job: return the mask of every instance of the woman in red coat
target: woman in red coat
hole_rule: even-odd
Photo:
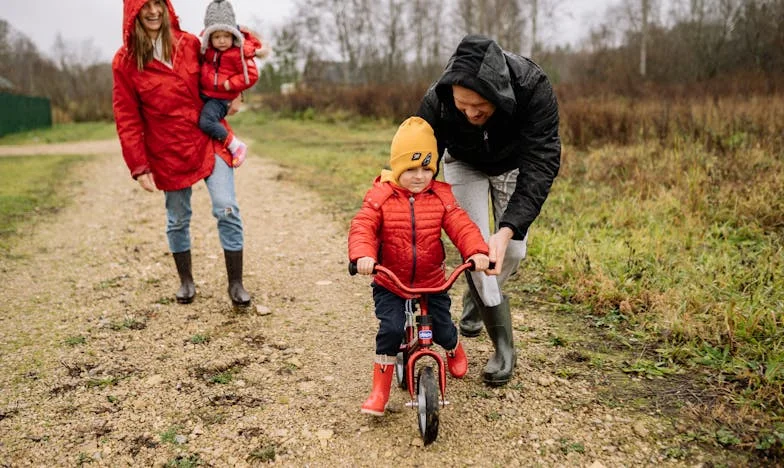
[[[181,30],[172,6],[163,0],[124,0],[123,45],[116,53],[113,62],[113,110],[124,159],[133,178],[137,180],[143,189],[152,192],[156,189],[164,191],[167,216],[167,236],[181,282],[176,298],[179,303],[191,303],[196,293],[191,270],[190,229],[192,185],[204,179],[209,192],[227,267],[230,299],[237,306],[250,306],[250,297],[242,285],[243,227],[236,199],[230,153],[218,142],[211,139],[199,129],[198,122],[202,104],[199,93],[199,65],[200,42],[197,37]]]
[[[362,207],[351,223],[348,244],[350,261],[357,263],[357,271],[361,274],[371,274],[376,261],[393,271],[403,283],[415,288],[439,287],[445,280],[445,251],[440,237],[443,228],[464,258],[473,260],[477,271],[486,270],[489,264],[488,248],[478,228],[456,202],[448,184],[433,180],[437,168],[438,152],[433,130],[427,122],[417,116],[402,122],[391,144],[391,171],[384,171],[367,193]],[[382,274],[374,278],[373,291],[376,316],[379,320],[371,395],[362,406],[361,412],[382,417],[388,401],[395,359],[404,336],[405,302],[410,297]],[[433,341],[447,350],[447,367],[452,377],[461,378],[467,373],[467,359],[450,316],[450,299],[447,293],[428,295],[429,314],[433,322]]]

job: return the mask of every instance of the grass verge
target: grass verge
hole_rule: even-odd
[[[232,126],[240,138],[252,140],[252,152],[273,160],[285,169],[290,169],[280,177],[289,179],[319,193],[323,198],[339,212],[342,220],[347,221],[360,206],[365,193],[370,187],[374,178],[388,162],[390,143],[397,126],[389,122],[338,115],[322,117],[307,113],[296,119],[281,119],[269,114],[246,112],[233,117]]]
[[[65,205],[67,199],[61,192],[70,168],[85,158],[78,156],[34,156],[4,157],[0,158],[0,254],[7,255],[13,243],[18,239],[18,235],[22,227],[31,225],[43,216],[55,212]]]
[[[38,129],[11,134],[0,137],[0,145],[23,145],[57,143],[111,139],[116,137],[116,128],[112,122],[90,122],[86,123],[77,123],[57,124],[50,128]]]

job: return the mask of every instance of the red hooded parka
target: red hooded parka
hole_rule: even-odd
[[[479,253],[488,254],[488,248],[479,229],[457,202],[448,184],[434,180],[430,186],[421,192],[415,194],[390,182],[382,182],[378,177],[372,188],[367,192],[362,207],[351,222],[348,241],[349,258],[353,263],[362,257],[371,257],[395,273],[404,284],[410,287],[440,287],[445,279],[445,253],[441,238],[442,228],[465,258]],[[373,281],[403,298],[411,297],[397,288],[385,275],[377,275]]]
[[[124,158],[133,178],[150,171],[158,188],[165,191],[174,191],[189,187],[210,175],[214,166],[214,154],[219,154],[231,167],[231,155],[220,142],[214,141],[199,129],[198,122],[203,103],[199,95],[199,65],[200,41],[196,36],[182,31],[170,0],[166,2],[171,25],[173,40],[172,68],[156,60],[152,60],[140,72],[130,51],[134,21],[147,0],[124,0],[123,45],[116,53],[113,62],[113,111]]]

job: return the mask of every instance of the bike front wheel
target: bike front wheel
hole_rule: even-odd
[[[440,405],[439,402],[439,386],[432,367],[426,366],[419,370],[417,381],[417,393],[418,399],[417,404],[419,429],[425,445],[428,445],[436,440],[438,434]]]

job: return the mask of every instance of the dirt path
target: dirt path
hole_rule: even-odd
[[[359,414],[359,406],[368,392],[375,329],[367,278],[350,278],[345,271],[345,233],[315,197],[285,182],[281,169],[255,156],[237,172],[238,191],[246,227],[246,286],[253,295],[255,308],[243,314],[231,310],[226,293],[223,260],[203,183],[194,188],[193,260],[198,291],[196,302],[188,307],[170,302],[176,285],[174,265],[165,245],[163,195],[143,193],[128,176],[119,154],[109,145],[79,171],[82,181],[72,189],[75,201],[48,223],[38,225],[0,266],[0,466],[72,466],[86,462],[104,466],[160,466],[177,460],[181,466],[243,466],[270,459],[283,466],[582,466],[699,465],[705,455],[694,447],[685,459],[672,456],[669,422],[657,416],[603,404],[594,383],[603,376],[564,378],[556,373],[567,352],[549,344],[552,328],[534,304],[516,304],[514,318],[520,357],[514,380],[506,388],[490,389],[481,384],[480,370],[492,349],[485,335],[465,342],[470,361],[469,375],[462,381],[448,380],[449,406],[442,410],[439,440],[427,448],[421,447],[413,410],[403,407],[408,395],[393,388],[393,411],[380,420]],[[80,151],[76,145],[48,149],[48,153]]]
[[[119,154],[120,150],[119,140],[115,139],[104,140],[85,142],[77,142],[58,144],[43,144],[12,146],[0,146],[0,157],[5,156],[36,155],[61,154],[79,154],[84,155],[107,154]]]

